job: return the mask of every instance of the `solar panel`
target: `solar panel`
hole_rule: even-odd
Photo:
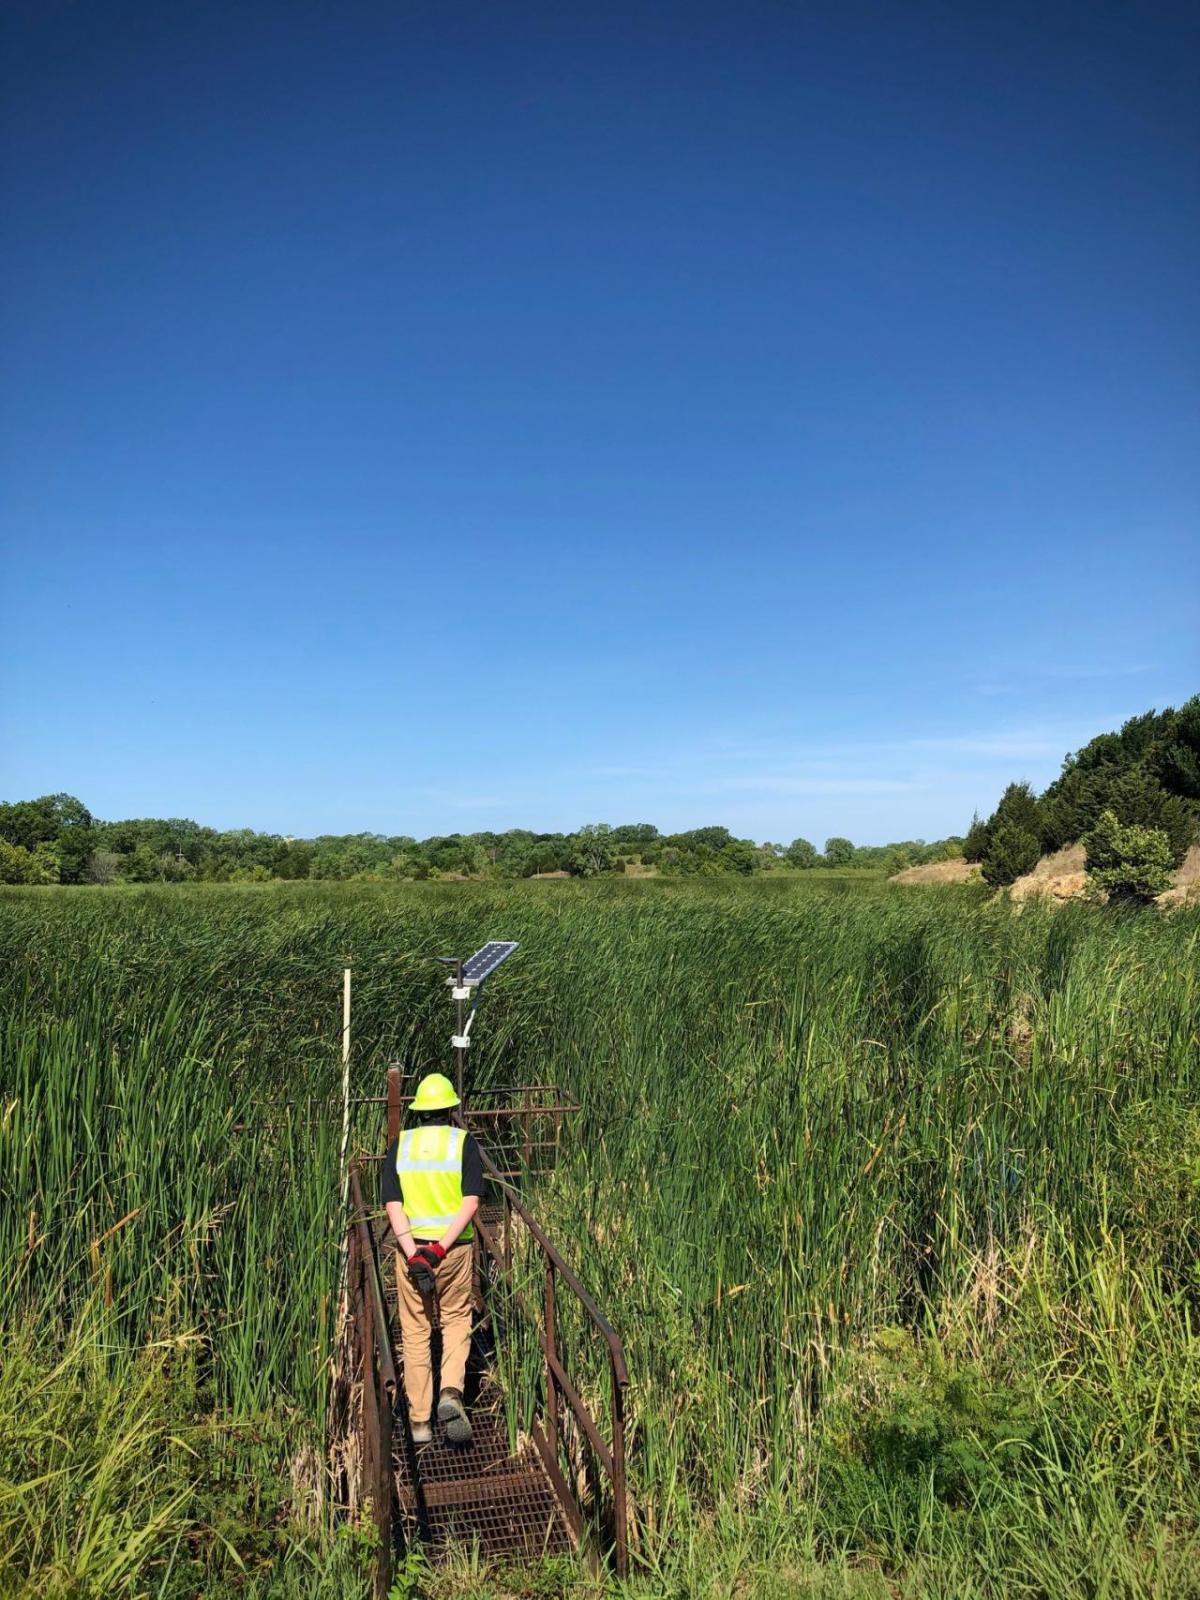
[[[462,981],[466,984],[478,985],[498,967],[518,946],[517,941],[489,941],[463,964]]]

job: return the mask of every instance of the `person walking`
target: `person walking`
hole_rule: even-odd
[[[473,1275],[473,1222],[483,1194],[482,1156],[476,1138],[450,1122],[449,1112],[461,1103],[448,1077],[434,1072],[423,1078],[410,1105],[410,1124],[388,1148],[383,1165],[381,1188],[387,1216],[399,1247],[396,1274],[405,1384],[414,1444],[428,1444],[433,1438],[433,1379],[431,1336],[436,1312],[442,1343],[437,1417],[452,1444],[467,1444],[472,1431],[464,1400],[465,1375],[471,1335]]]

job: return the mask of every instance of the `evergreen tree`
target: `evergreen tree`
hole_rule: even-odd
[[[1017,878],[1033,870],[1040,856],[1040,842],[1037,833],[1015,821],[1002,820],[991,829],[987,852],[982,859],[982,876],[989,885],[999,888],[1010,884]]]
[[[1147,764],[1168,792],[1194,802],[1200,802],[1200,695],[1191,697],[1174,715],[1169,729],[1147,758]]]
[[[1076,843],[1094,823],[1101,809],[1107,792],[1108,776],[1073,767],[1047,789],[1040,802],[1040,837],[1043,849],[1048,853]]]
[[[1109,788],[1106,810],[1111,811],[1122,826],[1160,830],[1168,840],[1172,867],[1179,865],[1196,835],[1196,815],[1187,803],[1176,795],[1168,794],[1156,778],[1143,768],[1133,768],[1116,779]]]
[[[988,823],[989,834],[1002,825],[1007,825],[1032,835],[1036,838],[1040,837],[1040,816],[1039,803],[1028,781],[1019,781],[1007,786],[996,809]]]
[[[987,824],[981,820],[977,812],[972,815],[971,823],[963,842],[962,854],[967,862],[980,862],[987,850],[989,839],[989,832]]]

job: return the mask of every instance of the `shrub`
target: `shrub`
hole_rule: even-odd
[[[82,881],[89,884],[106,885],[118,880],[122,858],[117,852],[106,850],[94,850],[88,858],[81,873]]]
[[[230,875],[229,881],[235,883],[266,883],[271,881],[271,875],[269,869],[259,863],[250,865],[238,866]],[[370,874],[355,874],[355,877],[366,877],[368,881],[373,881]]]
[[[0,883],[41,885],[56,883],[60,880],[60,861],[57,846],[53,843],[44,841],[29,849],[0,837]]]
[[[1140,1101],[1127,1107],[1115,1121],[1112,1171],[1104,1178],[1112,1222],[1122,1230],[1131,1253],[1141,1262],[1159,1262],[1175,1285],[1187,1287],[1200,1260],[1200,1108],[1168,1102]]]
[[[1155,777],[1141,769],[1134,769],[1120,776],[1110,788],[1106,808],[1112,812],[1120,824],[1163,832],[1168,841],[1171,866],[1178,866],[1195,836],[1196,820],[1191,808],[1186,801],[1167,792]]]
[[[14,845],[0,836],[0,883],[15,884],[24,884],[29,882],[33,861],[33,857],[30,851],[21,845]]]
[[[1045,1447],[1046,1418],[1019,1388],[995,1383],[978,1365],[933,1345],[921,1346],[906,1329],[881,1329],[868,1349],[850,1360],[843,1384],[830,1398],[818,1437],[819,1494],[829,1519],[854,1530],[863,1543],[898,1538],[902,1545],[914,1545],[933,1505],[937,1511],[978,1512],[1001,1500],[1013,1473],[1031,1466]]]
[[[743,840],[733,840],[720,850],[718,857],[720,867],[724,870],[747,876],[753,873],[758,863],[756,850],[752,844]]]
[[[1040,856],[1040,844],[1037,834],[1018,823],[1004,821],[993,829],[986,854],[982,857],[982,876],[989,885],[997,888],[1011,884],[1019,877],[1033,870]]]
[[[1171,885],[1172,850],[1170,839],[1164,830],[1136,825],[1123,825],[1112,810],[1105,810],[1085,840],[1088,875],[1093,886],[1108,893],[1110,900],[1138,904],[1146,904]]]
[[[969,863],[981,861],[988,848],[989,834],[987,824],[981,820],[976,812],[972,818],[971,823],[962,845],[962,854]]]

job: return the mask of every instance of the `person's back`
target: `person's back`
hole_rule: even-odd
[[[442,1334],[440,1385],[437,1413],[451,1442],[466,1443],[472,1434],[463,1396],[471,1330],[473,1275],[473,1221],[483,1193],[482,1157],[474,1137],[449,1121],[449,1112],[460,1102],[446,1076],[435,1073],[422,1079],[410,1108],[412,1123],[388,1149],[383,1165],[381,1195],[400,1250],[396,1274],[404,1363],[404,1379],[414,1442],[427,1444],[432,1438],[433,1379],[431,1341],[435,1305]]]

